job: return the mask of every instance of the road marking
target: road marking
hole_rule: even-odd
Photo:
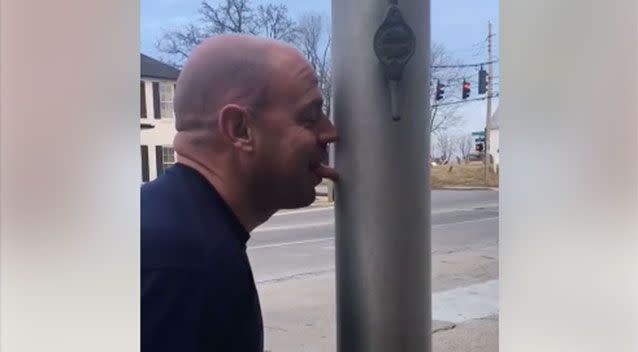
[[[293,245],[311,243],[322,242],[332,240],[334,240],[334,237],[325,237],[323,238],[314,239],[310,240],[296,241],[287,242],[271,244],[266,245],[250,246],[246,249],[251,250],[257,249],[272,248]]]
[[[459,323],[467,320],[483,318],[489,316],[497,315],[499,312],[499,299],[498,294],[499,282],[498,279],[477,284],[445,291],[437,292],[432,295],[432,320],[446,321],[454,323]]]
[[[273,217],[285,216],[316,212],[323,211],[327,211],[334,210],[334,205],[330,205],[332,206],[319,207],[295,210],[286,210],[275,213]],[[475,209],[477,208],[492,207],[496,207],[500,205],[497,203],[479,203],[469,208],[448,208],[436,210],[431,212],[433,214],[445,213],[450,212],[459,211],[463,211],[486,210],[484,209]]]
[[[431,212],[431,214],[437,214],[453,212],[458,211],[469,211],[492,210],[490,209],[480,209],[482,208],[497,207],[500,205],[497,203],[480,203],[482,204],[477,204],[469,208],[447,208],[441,209],[434,211]]]
[[[308,228],[326,226],[335,225],[334,219],[329,221],[300,224],[291,225],[273,226],[254,229],[252,233],[259,233],[277,231],[282,231],[287,230]],[[490,217],[486,218],[474,219],[469,220],[449,223],[437,224],[431,226],[434,228],[443,226],[460,224],[493,220],[500,218],[498,217]]]
[[[291,225],[272,226],[257,228],[252,232],[255,233],[263,232],[278,231],[303,228],[319,227],[323,226],[334,225],[334,219],[329,221],[311,223],[307,223]]]
[[[430,226],[432,227],[432,228],[445,226],[452,225],[470,223],[475,222],[479,222],[493,220],[499,219],[499,217],[487,217],[489,218],[484,218],[468,220],[464,221],[448,223],[438,224]]]
[[[318,207],[305,209],[295,210],[287,210],[278,212],[273,215],[273,217],[282,216],[301,214],[306,213],[330,210],[334,209],[334,206],[329,206],[325,207]]]
[[[322,238],[309,240],[294,241],[254,246],[249,246],[248,249],[255,249],[270,248],[309,243],[320,242],[334,239],[334,237],[326,237]],[[432,228],[446,226],[451,225],[468,223],[485,221],[498,219],[498,217],[490,217],[488,218],[484,218],[451,223],[446,223],[442,224],[432,225]],[[283,228],[281,227],[277,228],[272,228],[262,229],[261,232],[273,231]],[[316,223],[313,225],[320,226],[334,224],[334,221],[329,223]],[[306,226],[286,226],[285,229],[296,228],[302,228]],[[256,229],[253,233],[258,232]]]

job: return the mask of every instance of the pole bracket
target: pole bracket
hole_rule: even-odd
[[[401,81],[404,68],[414,54],[416,45],[416,38],[412,29],[405,21],[398,6],[396,2],[389,4],[384,20],[376,32],[373,44],[375,53],[384,69],[384,73],[389,85],[392,117],[395,122],[401,119],[398,112],[398,83]]]

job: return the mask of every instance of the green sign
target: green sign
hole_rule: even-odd
[[[484,134],[484,131],[479,131],[481,132],[472,132],[472,136],[484,136],[485,132]]]

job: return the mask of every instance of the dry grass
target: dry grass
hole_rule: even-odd
[[[458,165],[458,164],[449,165],[431,166],[430,173],[432,188],[451,187],[498,187],[499,181],[498,173],[496,174],[490,170],[488,177],[488,183],[485,182],[485,173],[484,164],[481,162],[471,162],[467,164]]]
[[[432,188],[457,187],[498,187],[499,183],[499,176],[490,170],[488,177],[488,184],[485,183],[485,174],[483,162],[478,161],[474,161],[467,164],[460,165],[456,164],[451,165],[431,166],[430,173]],[[314,206],[323,206],[332,204],[325,195],[317,196],[317,200]],[[322,186],[328,186],[330,180],[323,180]]]

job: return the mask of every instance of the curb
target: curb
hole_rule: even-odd
[[[328,202],[324,202],[320,203],[314,203],[307,207],[310,208],[328,208],[334,205],[334,203]]]
[[[334,205],[334,202],[332,202],[328,201],[327,196],[318,196],[312,204],[307,207],[312,208],[316,208],[325,207],[329,207]]]
[[[460,186],[448,186],[444,187],[433,187],[430,189],[435,190],[454,190],[458,191],[475,190],[482,190],[499,191],[499,187],[494,187],[478,186],[474,187],[468,186],[470,187]]]

